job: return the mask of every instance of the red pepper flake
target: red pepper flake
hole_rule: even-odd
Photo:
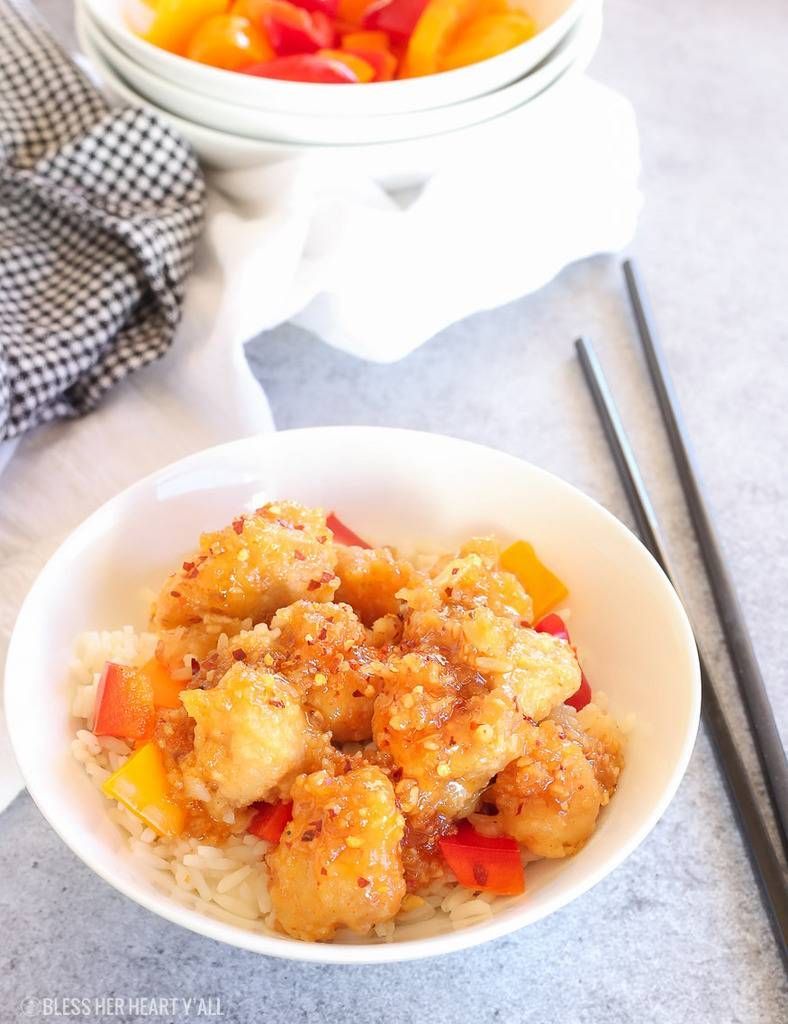
[[[175,598],[181,598],[181,594],[178,590],[174,590],[170,592],[170,595]]]
[[[244,527],[244,517],[242,516],[237,518],[232,521],[232,527],[236,534],[240,535],[243,531]]]
[[[274,707],[281,708],[285,708],[285,702],[278,700],[268,700],[269,705]]]
[[[196,658],[192,657],[191,660],[191,669],[192,675],[196,675],[200,669],[200,662]]]
[[[370,884],[369,880],[363,877],[357,877],[357,883],[360,888],[365,888]]]
[[[307,586],[307,591],[312,591],[318,589],[321,585],[320,581],[316,580],[310,580]]]
[[[325,544],[328,538],[327,535],[323,535],[325,536],[321,536],[317,537],[317,542],[321,544]]]
[[[474,862],[473,865],[473,876],[478,885],[482,886],[486,885],[489,876],[487,868],[482,863]]]
[[[235,661],[245,661],[247,656],[246,652],[242,649],[236,649],[232,651],[232,656]]]
[[[459,567],[453,567],[451,571],[451,575],[453,576],[457,575],[459,571]]]
[[[327,633],[327,629],[326,627],[322,628],[318,636],[318,637],[321,641],[326,639]]]
[[[314,840],[316,836],[316,832],[314,829],[310,829],[301,834],[301,842],[310,842]]]
[[[186,579],[194,579],[198,574],[198,569],[194,562],[185,561],[182,566]]]
[[[294,555],[297,560],[304,561],[306,560],[306,555],[305,557],[304,553],[299,550],[295,550]]]
[[[445,593],[447,597],[451,597],[453,592],[453,588],[451,586],[447,586],[445,589]]]
[[[361,698],[363,695],[363,693],[357,689],[352,692],[352,696],[355,698]]]
[[[303,531],[305,528],[304,524],[294,524],[294,529],[299,531]]]
[[[321,867],[320,871],[321,875],[326,876],[327,876],[327,870],[325,867]]]

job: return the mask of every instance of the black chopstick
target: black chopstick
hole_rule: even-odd
[[[783,868],[758,805],[758,799],[738,750],[702,652],[700,658],[703,715],[745,840],[783,958],[788,958],[788,896]],[[660,533],[659,524],[607,382],[592,346],[582,338],[576,342],[577,353],[641,537],[676,589],[676,582]]]
[[[767,789],[774,811],[784,852],[788,855],[788,762],[734,584],[727,568],[706,502],[678,403],[642,284],[633,262],[627,259],[622,266],[638,332],[684,494],[700,549],[739,688],[749,721]]]

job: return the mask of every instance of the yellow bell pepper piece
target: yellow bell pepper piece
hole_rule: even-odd
[[[432,74],[444,69],[442,63],[447,52],[453,48],[456,41],[470,23],[489,15],[519,12],[519,0],[428,0],[409,39],[400,77],[413,77]]]
[[[526,541],[518,540],[508,547],[500,556],[500,564],[503,569],[515,575],[531,597],[533,602],[534,623],[539,622],[544,615],[568,595],[568,590],[564,583],[539,560],[532,545]]]
[[[478,0],[429,0],[414,28],[409,41],[405,56],[402,77],[415,77],[436,73],[440,68],[440,62],[445,51],[464,22],[476,12]]]
[[[528,14],[518,12],[488,14],[472,19],[458,33],[440,60],[440,70],[448,70],[476,63],[497,55],[523,43],[535,34],[535,24]]]
[[[184,813],[182,808],[168,796],[167,779],[161,752],[155,743],[148,742],[133,753],[124,764],[105,781],[101,788],[105,795],[122,803],[134,814],[162,836],[177,836],[184,828]]]
[[[180,55],[185,55],[186,49],[191,38],[203,22],[213,16],[225,13],[229,5],[229,0],[160,0],[156,6],[154,19],[145,37],[147,41],[161,48]]]

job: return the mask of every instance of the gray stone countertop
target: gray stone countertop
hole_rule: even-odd
[[[69,852],[23,793],[0,818],[0,1020],[21,1020],[24,997],[163,996],[220,998],[225,1020],[291,1024],[298,1022],[522,1022],[526,1024],[776,1024],[788,1015],[786,981],[708,741],[702,730],[685,781],[658,827],[622,867],[582,898],[544,921],[486,946],[438,959],[380,967],[311,966],[258,957],[191,934],[148,913],[105,885]],[[632,99],[641,125],[645,206],[633,251],[647,280],[714,511],[782,728],[788,719],[788,669],[783,649],[788,607],[788,486],[783,461],[788,442],[788,303],[785,276],[788,265],[788,89],[788,11],[783,2],[607,0],[605,35],[591,72]],[[628,522],[627,508],[573,355],[572,339],[582,331],[596,340],[678,563],[700,640],[723,691],[750,765],[755,761],[634,335],[617,259],[597,258],[571,268],[538,294],[453,326],[397,366],[367,365],[332,350],[297,329],[285,326],[251,343],[250,354],[280,427],[341,423],[387,424],[454,434],[516,453],[567,478]],[[71,41],[71,9],[63,0],[38,0],[65,42]],[[171,1020],[188,1019],[182,1007]]]

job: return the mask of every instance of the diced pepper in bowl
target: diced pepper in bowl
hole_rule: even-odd
[[[169,795],[166,773],[161,752],[154,742],[148,742],[133,753],[124,764],[103,783],[102,790],[107,796],[120,802],[139,818],[161,835],[176,836],[182,831],[185,819],[183,810]]]
[[[441,839],[439,843],[443,857],[459,882],[467,888],[494,892],[500,895],[519,895],[525,891],[524,871],[517,842],[509,837],[486,837],[477,832],[466,820],[459,824],[456,833]]]
[[[261,62],[272,58],[275,54],[265,35],[248,18],[232,14],[216,16],[205,21],[190,40],[186,52],[186,56],[198,62],[228,70],[236,70],[251,62]]]

